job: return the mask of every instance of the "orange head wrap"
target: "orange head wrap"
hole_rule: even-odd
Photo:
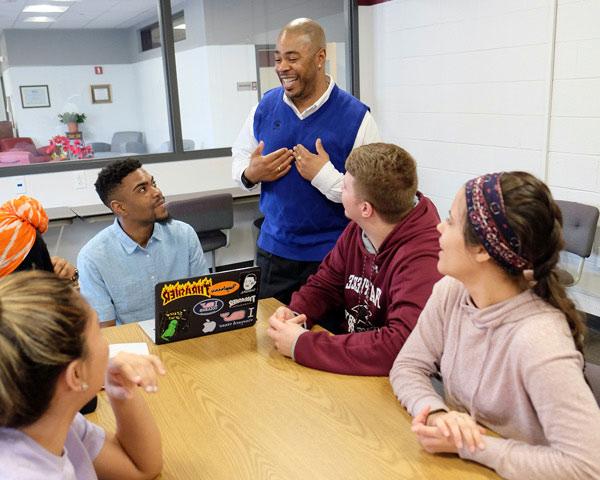
[[[33,198],[23,195],[15,199],[6,202],[0,206],[0,278],[9,274],[15,270],[25,258],[31,249],[36,238],[36,230],[43,234],[48,229],[48,217],[40,202]]]

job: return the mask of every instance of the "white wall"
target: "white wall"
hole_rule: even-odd
[[[421,189],[433,198],[442,212],[447,210],[458,187],[474,175],[497,169],[524,169],[543,176],[544,117],[548,48],[548,2],[543,0],[526,2],[506,1],[478,2],[462,0],[440,1],[391,1],[373,8],[373,107],[383,138],[405,146],[418,160]]]
[[[39,199],[45,207],[90,205],[100,203],[93,186],[98,174],[97,168],[88,170],[31,175],[24,177],[0,177],[0,203],[15,197],[17,181],[24,181],[27,194]],[[216,158],[212,159],[192,160],[157,164],[149,164],[144,167],[156,178],[158,185],[165,195],[229,188],[235,186],[231,178],[231,158]],[[251,260],[255,257],[255,240],[251,222],[259,216],[257,201],[251,201],[242,205],[236,205],[234,211],[234,228],[230,233],[230,247],[216,251],[217,266]],[[81,247],[110,221],[89,224],[76,218],[72,225],[65,226],[59,250],[55,251],[60,228],[50,228],[44,236],[52,255],[57,254],[74,262]]]
[[[101,141],[110,143],[113,133],[122,130],[141,130],[141,106],[138,100],[137,87],[134,77],[134,68],[130,65],[104,65],[104,75],[95,75],[93,65],[67,66],[33,66],[10,67],[4,73],[6,94],[10,96],[16,124],[22,137],[32,137],[37,147],[46,145],[51,137],[65,132],[67,127],[58,120],[58,114],[68,111],[84,112],[88,118],[82,128],[86,142]],[[51,108],[22,108],[19,86],[48,84]],[[91,84],[110,84],[112,88],[112,104],[92,104],[90,89]]]
[[[17,196],[16,181],[24,179],[27,194],[35,197],[46,207],[91,205],[101,203],[93,187],[99,170],[95,169],[86,170],[37,174],[30,174],[24,177],[0,177],[0,203]],[[230,188],[235,186],[231,177],[231,158],[222,157],[209,159],[193,160],[149,164],[144,167],[156,177],[158,183],[165,195]]]
[[[557,196],[600,206],[600,12],[600,1],[565,1],[559,1],[556,47],[556,56],[553,97],[549,165],[549,180]]]
[[[396,0],[371,7],[360,7],[361,27],[372,36],[372,43],[361,40],[361,73],[371,68],[361,80],[361,89],[369,99],[384,139],[405,146],[415,157],[419,166],[420,188],[434,200],[442,216],[446,212],[456,191],[468,178],[491,171],[520,169],[534,173],[548,182],[556,198],[569,199],[600,206],[600,21],[600,1],[596,0],[492,0],[485,2],[473,0]],[[572,292],[584,310],[600,315],[600,260],[597,250],[586,266],[586,276]]]
[[[81,128],[86,142],[110,142],[114,132],[125,130],[143,131],[149,152],[159,151],[160,146],[169,139],[168,118],[162,57],[139,61],[128,65],[103,65],[104,75],[94,75],[93,65],[67,66],[10,67],[3,73],[8,94],[11,98],[20,137],[32,137],[37,146],[47,145],[51,136],[65,133],[66,127],[57,118],[58,114],[67,111],[84,112],[88,118]],[[212,45],[176,52],[178,80],[184,138],[193,139],[197,149],[231,146],[250,109],[257,103],[257,91],[237,91],[237,81],[256,81],[255,49],[253,45]],[[22,109],[18,86],[36,85],[41,83],[49,85],[51,108]],[[90,84],[111,84],[112,104],[91,104]]]
[[[205,74],[208,78],[208,101],[206,107],[210,114],[210,120],[213,130],[212,140],[215,147],[231,147],[250,110],[258,101],[257,90],[243,91],[237,91],[237,81],[257,81],[257,75],[254,45],[214,45],[203,48],[206,50],[207,68]],[[201,130],[201,125],[185,125],[186,129],[192,128],[197,132]],[[197,87],[195,86],[186,93],[196,93]],[[179,97],[187,103],[186,96]],[[198,103],[199,109],[202,104]]]

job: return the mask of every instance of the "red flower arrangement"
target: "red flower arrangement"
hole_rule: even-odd
[[[76,158],[80,159],[93,157],[93,148],[89,145],[84,145],[79,139],[71,140],[68,137],[59,135],[54,137],[50,140],[49,145],[46,150],[46,153],[54,160],[64,160],[68,158]]]

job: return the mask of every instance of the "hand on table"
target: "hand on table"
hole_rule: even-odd
[[[152,393],[158,391],[157,381],[159,375],[165,375],[166,371],[160,359],[154,355],[139,355],[126,352],[121,352],[109,360],[108,366],[105,378],[105,390],[108,395],[113,398],[122,400],[131,398],[136,387],[143,387],[146,392]]]
[[[286,175],[290,171],[293,158],[292,151],[284,147],[265,156],[262,156],[265,142],[261,141],[251,156],[249,165],[244,172],[245,177],[251,182],[255,184],[264,181],[274,181]]]
[[[59,277],[70,280],[75,276],[76,268],[72,264],[65,259],[57,256],[52,256],[51,260],[55,274]]]
[[[301,144],[296,145],[293,149],[293,153],[296,160],[296,167],[301,176],[310,182],[317,175],[324,165],[330,161],[330,157],[323,147],[320,137],[315,142],[315,147],[317,154],[312,153]]]
[[[297,315],[286,307],[279,307],[273,315],[269,319],[269,326],[267,333],[274,341],[275,346],[281,354],[288,357],[292,357],[292,349],[298,337],[308,331],[301,326],[306,322],[307,317],[303,314]]]
[[[482,436],[485,432],[484,428],[478,425],[470,415],[456,411],[444,412],[439,412],[429,415],[430,407],[426,406],[413,420],[411,430],[415,433],[420,444],[428,453],[456,453],[464,447],[472,453],[478,448],[484,451],[485,445]]]
[[[276,309],[276,312],[271,316],[276,318],[281,321],[285,321],[290,320],[296,317],[298,317],[298,314],[290,309],[286,306],[281,306]]]

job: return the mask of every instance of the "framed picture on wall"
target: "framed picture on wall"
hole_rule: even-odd
[[[91,85],[91,93],[92,103],[95,104],[108,103],[112,103],[111,84],[100,84],[98,85]]]
[[[51,106],[50,102],[48,86],[46,85],[27,85],[27,86],[19,86],[22,105],[22,108],[48,108]]]

